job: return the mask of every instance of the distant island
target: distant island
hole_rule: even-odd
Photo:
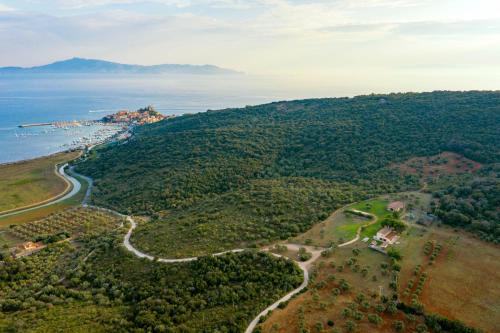
[[[71,58],[73,59],[64,60],[45,65],[32,67],[0,67],[0,74],[78,74],[170,74],[192,74],[215,75],[226,75],[243,74],[240,72],[211,65],[172,64],[163,64],[147,66],[143,65],[124,64],[101,60],[78,58]]]

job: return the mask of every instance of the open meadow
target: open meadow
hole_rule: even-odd
[[[68,190],[70,185],[63,179],[56,174],[55,169],[56,165],[75,159],[79,154],[79,152],[69,152],[67,153],[60,153],[49,156],[16,163],[0,165],[0,212],[3,212],[33,205],[50,199],[60,195]]]
[[[424,272],[426,277],[417,298],[427,311],[462,321],[466,324],[493,333],[500,327],[500,288],[498,284],[500,277],[500,249],[498,245],[490,244],[474,238],[470,235],[447,227],[418,228],[415,226],[404,235],[399,246],[403,255],[401,274],[400,293],[403,299],[409,303],[415,293],[418,281]],[[409,290],[409,295],[406,293],[410,279],[415,286]],[[415,269],[420,264],[419,274],[415,274]]]

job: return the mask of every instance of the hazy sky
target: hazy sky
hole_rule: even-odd
[[[500,89],[500,0],[206,0],[0,0],[0,66],[15,65],[36,65],[75,56],[141,64],[174,63],[213,64],[259,75],[287,76],[298,86],[363,86],[370,90]]]

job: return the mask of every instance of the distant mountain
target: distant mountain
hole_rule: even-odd
[[[46,73],[60,74],[71,73],[80,73],[84,74],[103,73],[118,74],[116,73],[131,74],[205,74],[209,75],[220,74],[240,74],[242,73],[228,69],[222,68],[212,65],[167,64],[153,65],[150,66],[123,64],[100,60],[76,58],[66,60],[60,61],[45,65],[33,67],[0,67],[0,74],[23,74]]]

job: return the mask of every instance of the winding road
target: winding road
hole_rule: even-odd
[[[74,196],[80,191],[81,187],[81,183],[75,178],[65,173],[65,169],[68,165],[68,162],[58,168],[57,174],[63,178],[71,184],[71,190],[62,196],[56,198],[45,203],[28,207],[28,208],[21,209],[6,213],[0,214],[0,218],[19,214],[55,204],[68,199]]]
[[[294,244],[281,244],[292,250],[297,251],[302,247],[312,254],[311,258],[304,262],[300,262],[294,261],[300,268],[303,272],[303,281],[299,287],[291,291],[265,309],[251,321],[244,333],[252,333],[259,322],[261,317],[266,316],[269,312],[274,310],[278,307],[280,303],[288,301],[307,287],[310,279],[309,273],[310,266],[321,256],[321,252],[326,248],[318,248]],[[158,258],[143,252],[134,247],[130,242],[131,236],[137,224],[131,216],[122,214],[116,211],[102,207],[92,206],[88,204],[93,184],[92,178],[76,173],[71,166],[70,169],[72,173],[84,179],[88,182],[88,187],[82,202],[83,207],[92,207],[101,210],[126,218],[130,225],[130,227],[124,237],[123,244],[125,248],[139,258],[143,258],[164,263],[175,263],[195,261],[199,257],[191,257],[175,259],[163,258]],[[75,178],[67,174],[64,169],[68,166],[67,162],[58,169],[59,175],[63,177],[71,183],[72,187],[71,191],[63,196],[45,204],[25,209],[10,213],[0,215],[2,217],[17,214],[47,206],[52,205],[72,197],[78,193],[81,189],[81,183]],[[347,246],[359,240],[362,227],[357,230],[356,237],[353,239],[338,246],[340,247]],[[212,256],[220,256],[229,253],[237,253],[245,251],[245,249],[236,249],[212,254]],[[283,257],[285,256],[269,252],[276,257]],[[270,248],[264,248],[263,251],[269,251]],[[370,223],[376,222],[376,219]]]

